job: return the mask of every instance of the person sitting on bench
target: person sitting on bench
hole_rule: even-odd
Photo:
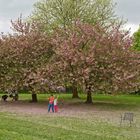
[[[2,97],[1,97],[3,101],[7,101],[8,95],[2,95]]]

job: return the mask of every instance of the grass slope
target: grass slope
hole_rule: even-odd
[[[76,118],[64,117],[57,117],[31,116],[23,116],[5,113],[0,113],[0,140],[87,140],[118,140],[139,140],[140,135],[139,132],[140,129],[135,127],[120,127],[120,126],[97,120],[80,119]]]

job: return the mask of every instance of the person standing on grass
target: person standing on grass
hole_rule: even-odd
[[[49,102],[48,107],[48,111],[49,113],[51,108],[53,113],[54,111],[54,96],[52,95],[48,98]]]
[[[55,112],[58,112],[58,96],[55,96],[54,103],[54,108]]]

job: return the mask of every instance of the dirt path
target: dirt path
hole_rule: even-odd
[[[59,105],[59,112],[57,113],[48,113],[47,108],[47,104],[46,102],[36,103],[30,103],[26,101],[22,101],[12,102],[14,101],[2,102],[1,100],[0,105],[0,112],[6,112],[23,115],[33,115],[40,116],[38,115],[47,116],[52,116],[57,117],[55,116],[62,117],[73,117],[81,119],[86,119],[88,118],[90,120],[97,119],[115,124],[119,124],[120,120],[120,116],[125,112],[127,112],[130,110],[124,110],[106,109],[107,110],[102,109],[102,107],[99,108],[97,105],[89,105],[82,103],[74,103],[76,104],[70,103],[66,103]],[[137,118],[140,123],[140,113],[139,111],[135,111],[137,112],[134,112],[137,117]]]
[[[87,118],[100,118],[109,121],[115,120],[118,121],[117,119],[121,116],[119,115],[124,111],[108,110],[103,110],[99,108],[96,107],[96,105],[87,105],[83,103],[84,104],[72,104],[66,103],[59,105],[59,112],[57,113],[48,113],[47,108],[47,103],[44,102],[40,103],[30,103],[26,101],[27,102],[23,101],[12,102],[14,101],[2,102],[1,100],[0,105],[0,112],[7,112],[20,114],[31,115],[47,115],[64,116],[72,117]]]

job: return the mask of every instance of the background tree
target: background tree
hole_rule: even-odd
[[[133,36],[133,41],[134,39],[133,44],[133,48],[136,50],[140,51],[140,27],[139,27],[138,31],[135,32]]]
[[[133,35],[133,42],[132,49],[137,51],[138,55],[140,52],[140,26],[139,28]],[[138,88],[133,92],[140,94],[140,88]]]
[[[109,23],[111,22],[118,21],[118,20],[114,12],[114,7],[115,5],[112,0],[67,0],[41,0],[34,4],[34,10],[31,17],[34,20],[40,23],[42,28],[41,28],[43,32],[46,32],[51,31],[58,27],[61,28],[66,28],[72,25],[75,20],[80,19],[81,22],[85,23],[96,24],[97,22],[101,24],[100,25],[104,26]]]

